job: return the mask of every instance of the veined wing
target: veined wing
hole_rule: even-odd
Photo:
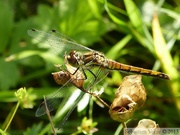
[[[71,87],[69,86],[71,85],[66,84],[64,85],[55,92],[50,95],[46,97],[46,101],[47,107],[49,111],[50,112],[59,107],[59,108],[63,108],[66,103],[67,103],[70,98],[70,97],[74,96],[73,99],[75,101],[71,101],[69,102],[73,102],[73,104],[73,106],[75,106],[78,104],[74,104],[78,99],[78,101],[80,100],[78,96],[82,93],[82,92],[78,90],[79,92],[77,93],[76,91],[76,95],[72,95],[75,93],[75,88]],[[36,111],[35,116],[38,117],[39,117],[46,114],[46,109],[45,104],[46,103],[42,102],[39,107]]]
[[[62,85],[63,85],[58,91],[47,97],[46,101],[47,105],[47,107],[50,112],[59,106],[62,107],[64,106],[73,93],[75,91],[71,91],[70,85],[71,87],[72,85],[70,84],[72,84],[78,88],[82,88],[84,84],[84,77],[82,73],[78,70],[74,75],[67,71],[61,71],[53,73],[52,74],[57,84]],[[36,112],[36,117],[46,114],[46,109],[44,101],[40,106]],[[69,68],[69,70],[76,71],[76,68],[75,68],[71,66],[71,68]],[[57,67],[61,68],[63,67],[59,66]],[[62,68],[61,70],[63,70]]]
[[[64,56],[65,51],[68,55],[72,50],[77,50],[82,52],[93,51],[93,50],[89,48],[75,42],[66,36],[61,33],[56,32],[58,31],[53,30],[49,32],[44,32],[39,30],[34,29],[28,30],[27,33],[32,37],[39,41],[42,41],[47,40],[49,45],[56,51],[59,55]]]
[[[47,97],[46,101],[47,107],[50,112],[59,106],[60,109],[61,107],[60,114],[64,116],[62,120],[60,122],[59,128],[61,128],[64,124],[68,118],[69,116],[75,108],[84,95],[85,93],[79,90],[74,91],[74,90],[72,91],[69,86],[73,86],[68,84],[72,84],[78,88],[78,87],[82,88],[84,83],[84,78],[83,74],[79,71],[78,71],[73,75],[69,73],[71,72],[65,71],[60,71],[58,72],[52,73],[55,80],[58,84],[63,85],[58,91]],[[37,110],[36,112],[36,116],[38,117],[42,115],[46,114],[46,107],[44,101]],[[73,68],[73,67],[68,70],[76,70],[76,68]],[[65,113],[65,117],[64,115]]]
[[[60,89],[61,90],[60,94],[61,93],[63,97],[58,97],[59,93],[58,94],[56,93],[52,94],[55,96],[52,96],[48,97],[46,101],[47,107],[49,111],[50,112],[57,108],[57,107],[61,108],[61,116],[63,116],[63,120],[62,118],[59,123],[57,125],[59,129],[63,126],[69,117],[72,112],[75,108],[84,95],[85,93],[79,90],[73,91],[73,93],[68,92],[66,91],[70,89],[66,89],[66,90],[62,88],[61,88],[57,91],[58,93]],[[46,114],[46,109],[45,104],[43,101],[40,106],[37,110],[35,115],[37,116],[35,117],[38,117]],[[65,87],[63,88],[67,88],[69,87]]]
[[[75,70],[74,68],[67,64],[67,69],[71,71],[69,72],[67,71],[62,71],[53,73],[53,76],[55,80],[58,84],[64,84],[61,88],[51,95],[47,97],[46,101],[47,107],[50,112],[52,111],[59,106],[61,108],[62,108],[69,103],[67,102],[69,101],[74,103],[69,108],[69,109],[65,116],[60,122],[60,128],[62,127],[68,118],[71,113],[77,105],[85,93],[86,92],[90,94],[91,94],[91,89],[93,89],[93,86],[100,82],[100,81],[104,79],[108,73],[108,70],[103,68],[99,66],[91,67],[91,72],[92,72],[96,75],[95,79],[93,75],[85,80],[84,75],[79,69],[74,75],[70,73],[71,72]],[[42,103],[36,112],[36,116],[38,117],[42,115],[46,114],[46,107],[44,102],[42,102]],[[69,84],[73,84],[75,86],[80,89],[79,94],[75,93],[74,90],[70,89]],[[107,106],[105,102],[96,95],[92,94],[94,96],[101,102]],[[75,97],[73,101],[71,100],[72,95],[76,96]],[[87,81],[87,83],[83,82],[86,81]]]
[[[85,73],[87,74],[88,78],[88,83],[85,83],[86,86],[83,87],[85,87],[87,91],[92,91],[92,90],[96,92],[97,91],[101,90],[100,89],[96,90],[94,88],[94,86],[100,85],[99,83],[108,75],[109,71],[108,69],[103,67],[104,66],[95,66],[93,65],[88,68],[90,69],[86,69]]]
[[[79,94],[77,98],[74,102],[74,104],[69,110],[66,114],[64,118],[59,122],[61,123],[57,125],[59,125],[58,129],[62,129],[61,128],[65,123],[69,117],[72,112],[75,108],[84,95],[86,93],[82,92],[81,91],[80,96]]]

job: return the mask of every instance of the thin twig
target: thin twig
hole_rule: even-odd
[[[50,122],[52,129],[53,134],[56,135],[57,135],[55,131],[55,129],[50,115],[49,109],[48,109],[45,96],[44,97],[44,101],[46,109],[46,113]]]
[[[102,104],[109,108],[111,107],[103,100],[97,95],[91,95],[93,96],[99,100]]]

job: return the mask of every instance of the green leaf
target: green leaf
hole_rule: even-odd
[[[126,22],[122,20],[124,20],[124,18],[119,18],[122,16],[118,16],[118,17],[114,14],[113,14],[111,10],[113,10],[122,14],[122,15],[127,14],[122,10],[120,9],[115,6],[114,6],[111,4],[106,1],[108,0],[105,0],[105,6],[104,4],[105,8],[106,11],[113,21],[122,27],[122,26],[126,27]]]
[[[93,2],[89,2],[85,0],[83,1],[79,0],[73,1],[75,0],[67,0],[65,1],[61,1],[52,8],[44,5],[40,5],[38,8],[38,14],[37,16],[32,18],[33,25],[38,29],[41,29],[42,31],[46,31],[50,29],[56,29],[62,33],[70,37],[74,40],[83,44],[91,44],[99,39],[103,34],[112,29],[113,25],[107,20],[100,18],[99,20],[99,16],[103,14],[103,9],[102,5],[95,1]],[[81,8],[84,7],[86,8]]]
[[[99,4],[95,2],[92,2],[92,0],[89,4],[86,0],[83,1],[77,0],[76,1],[72,0],[69,0],[65,1],[61,1],[59,6],[57,7],[59,14],[58,21],[59,19],[59,28],[61,32],[69,36],[73,39],[77,41],[80,41],[80,43],[85,44],[90,44],[98,40],[102,34],[103,35],[106,32],[112,28],[112,25],[108,25],[107,26],[108,22],[98,18],[96,17],[100,14],[102,14],[102,6]],[[95,10],[93,11],[91,13],[91,10]],[[63,8],[66,7],[66,9]],[[86,8],[81,8],[84,7]]]
[[[139,10],[136,6],[134,2],[131,0],[124,0],[124,4],[125,4],[128,15],[128,16],[130,19],[132,24],[139,33],[143,34],[143,30],[142,27],[143,25],[141,17],[142,19],[142,17]]]
[[[110,49],[106,55],[107,57],[112,59],[116,59],[116,58],[121,50],[132,38],[132,36],[130,35],[128,35],[122,39]]]
[[[17,101],[17,99],[14,95],[14,91],[1,91],[0,98],[0,102],[13,102]]]
[[[99,5],[101,4],[96,0],[87,0],[91,9],[92,12],[96,18],[101,19],[102,19],[101,10],[102,9],[104,9],[99,7],[103,5]]]
[[[0,58],[0,71],[2,71],[0,75],[0,89],[3,90],[8,90],[10,87],[15,86],[18,81],[19,77],[19,73],[16,65],[15,62],[6,62],[4,58]]]
[[[39,134],[42,129],[43,128],[42,123],[38,123],[40,124],[35,124],[31,127],[29,127],[28,126],[27,131],[24,132],[23,135],[35,135]]]
[[[0,129],[0,133],[3,135],[7,135],[4,131]]]
[[[169,51],[168,50],[165,40],[161,31],[161,28],[159,23],[158,16],[155,14],[153,21],[152,28],[153,31],[154,45],[156,55],[160,61],[164,70],[165,71],[169,74],[171,74],[173,78],[177,78],[178,76],[177,70],[175,69],[173,65],[173,61]],[[169,70],[170,69],[172,70]]]
[[[0,53],[4,53],[4,51],[6,47],[7,46],[9,41],[10,41],[10,37],[12,36],[11,34],[13,33],[11,33],[13,26],[13,16],[14,18],[12,10],[8,4],[8,3],[4,1],[0,1],[0,8],[1,6],[0,11],[0,45],[1,45],[0,49]]]
[[[178,110],[180,110],[180,106],[179,91],[180,85],[179,87],[179,82],[180,76],[179,78],[178,72],[175,66],[174,65],[172,57],[167,47],[166,42],[161,31],[161,26],[160,28],[159,20],[157,14],[155,14],[153,19],[152,26],[154,42],[154,46],[156,55],[161,63],[163,70],[170,75],[171,79],[173,80],[170,85],[172,93],[176,98],[175,99],[175,103]]]

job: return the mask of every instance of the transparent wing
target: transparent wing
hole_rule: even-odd
[[[82,92],[81,92],[77,99],[75,100],[74,104],[69,110],[65,116],[60,122],[61,123],[57,125],[59,125],[58,129],[60,129],[65,123],[69,117],[72,112],[75,108],[84,95],[86,93]]]
[[[70,83],[74,80],[70,80],[59,89],[54,93],[46,97],[46,101],[48,109],[50,112],[57,108],[58,107],[63,107],[74,92],[74,90],[75,88],[70,87],[73,85],[71,84]],[[85,80],[85,82],[83,86],[83,90],[87,91],[91,91],[93,89],[94,85],[98,84],[101,81],[106,77],[109,72],[108,70],[99,66],[93,66],[95,67],[91,67],[91,70],[87,69],[89,70],[82,71],[89,77]],[[44,103],[43,101],[37,110],[35,115],[38,117],[46,114],[46,108]],[[77,87],[76,83],[72,84],[75,85]],[[74,78],[76,78],[75,76]]]
[[[68,84],[66,84],[64,85],[57,90],[57,91],[46,97],[46,101],[47,107],[49,111],[50,112],[57,108],[57,107],[62,108],[63,108],[63,107],[74,92],[75,90],[75,88],[71,87],[72,85],[71,86]],[[46,103],[42,102],[39,107],[36,111],[35,116],[38,117],[39,117],[46,114],[46,109],[45,104]]]
[[[92,51],[93,51],[93,50],[89,48],[75,42],[66,36],[62,34],[57,32],[54,30],[51,31],[46,33],[46,32],[41,31],[34,29],[30,29],[32,30],[28,30],[27,33],[32,37],[39,41],[48,41],[48,43],[59,55],[64,56],[65,51],[68,55],[70,51],[75,50],[83,52]]]
[[[99,83],[108,75],[109,71],[108,69],[104,68],[101,66],[92,65],[90,66],[85,68],[81,68],[81,70],[85,70],[81,72],[84,72],[86,74],[87,78],[85,81],[84,85],[84,89],[87,91],[93,92],[94,90],[96,91],[100,91],[100,87],[99,89],[95,89],[94,86],[98,86]]]

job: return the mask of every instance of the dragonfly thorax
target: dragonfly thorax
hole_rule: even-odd
[[[94,60],[92,61],[96,63],[96,64],[101,66],[108,67],[108,64],[107,60],[103,54],[96,51],[93,53],[94,59],[93,57]]]

